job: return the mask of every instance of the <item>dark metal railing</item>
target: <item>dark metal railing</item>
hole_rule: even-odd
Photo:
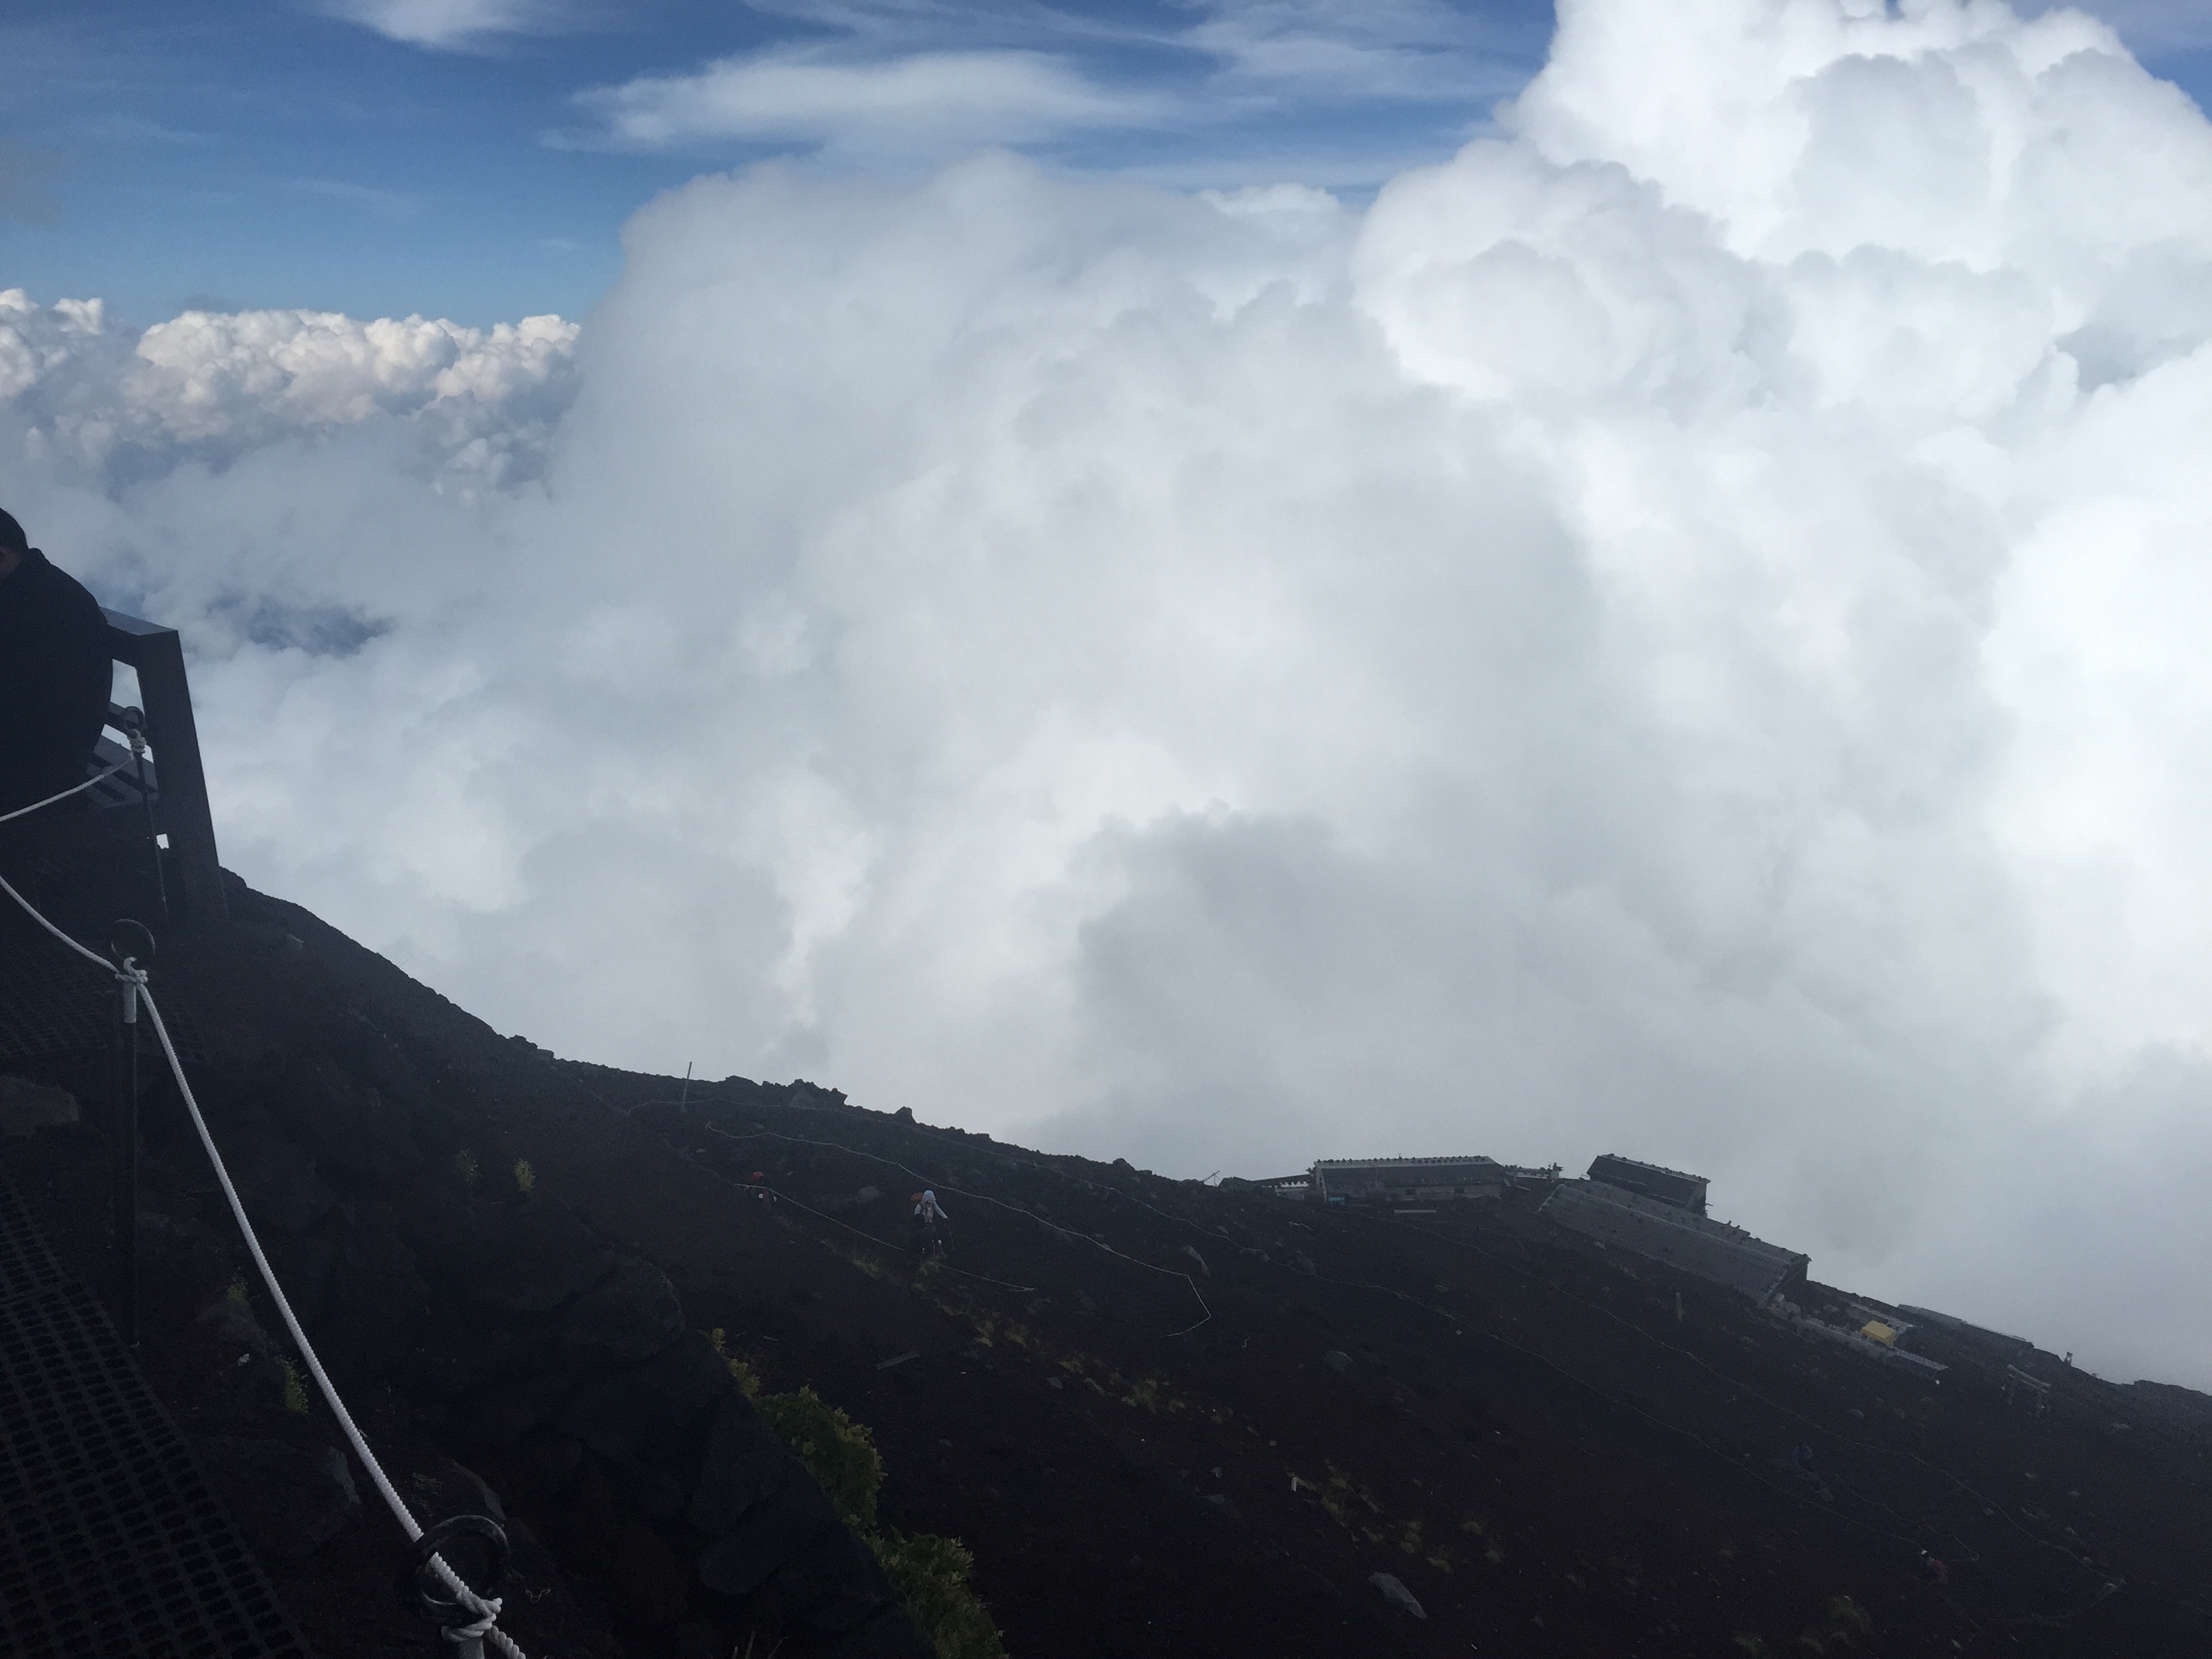
[[[112,610],[106,611],[113,658],[136,670],[143,703],[144,734],[153,756],[142,768],[127,766],[92,791],[94,808],[128,824],[130,832],[166,841],[182,887],[185,907],[196,918],[219,919],[227,914],[215,834],[179,635],[177,630]],[[130,759],[128,750],[103,736],[96,750],[100,769]],[[132,711],[110,704],[110,724],[124,731]]]

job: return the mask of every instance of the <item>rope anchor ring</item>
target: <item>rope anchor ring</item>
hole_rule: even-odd
[[[453,1516],[424,1531],[413,1547],[411,1555],[415,1586],[423,1615],[452,1631],[459,1626],[476,1626],[478,1638],[489,1621],[482,1607],[496,1607],[495,1595],[507,1573],[512,1549],[504,1529],[489,1517],[471,1513]],[[473,1592],[477,1607],[471,1607],[445,1584],[433,1565],[433,1557],[441,1555],[447,1545],[461,1537],[480,1538],[489,1546],[489,1561],[482,1586]],[[448,1570],[459,1576],[448,1561]]]
[[[486,1517],[471,1515],[453,1517],[424,1535],[391,1482],[324,1369],[263,1249],[199,1106],[139,961],[152,958],[154,940],[143,924],[120,919],[111,927],[108,943],[119,960],[111,961],[56,926],[0,874],[0,894],[15,904],[59,946],[118,979],[126,1019],[141,1003],[179,1096],[242,1238],[293,1343],[360,1462],[402,1529],[418,1547],[409,1561],[415,1583],[403,1568],[398,1588],[416,1591],[427,1616],[441,1622],[450,1659],[480,1659],[488,1640],[505,1659],[525,1659],[521,1649],[496,1626],[501,1600],[473,1590],[438,1551],[443,1542],[469,1534],[489,1546],[486,1586],[495,1589],[506,1574],[512,1550],[503,1528]],[[120,765],[48,800],[0,815],[2,823],[90,787],[120,769]]]
[[[110,948],[118,962],[134,962],[141,965],[152,962],[155,955],[155,942],[150,931],[143,924],[134,920],[121,919],[112,922],[109,935]]]

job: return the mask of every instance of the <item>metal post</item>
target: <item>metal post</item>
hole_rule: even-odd
[[[119,978],[116,1081],[117,1147],[113,1198],[116,1240],[123,1281],[123,1336],[126,1345],[136,1348],[139,1340],[138,1157],[138,986],[134,979]],[[109,930],[110,950],[118,968],[133,969],[153,959],[156,947],[151,932],[135,921],[118,920]]]
[[[175,631],[114,611],[106,612],[114,657],[137,669],[161,792],[159,817],[177,860],[185,909],[198,925],[221,919],[227,914],[217,850],[180,640]]]
[[[118,982],[119,1000],[116,1052],[116,1170],[113,1195],[115,1237],[122,1273],[122,1333],[126,1345],[136,1347],[138,1340],[138,1304],[139,1273],[137,1227],[138,1098],[137,1075],[137,986],[128,980]]]
[[[135,774],[146,827],[148,848],[156,880],[156,892],[163,915],[169,914],[162,850],[147,775],[143,738],[143,714],[135,708],[124,710],[125,730],[131,739],[135,763]]]

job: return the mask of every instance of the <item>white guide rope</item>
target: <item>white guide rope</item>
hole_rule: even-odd
[[[44,799],[0,815],[0,824],[37,811],[90,788],[120,771],[131,762],[120,762],[81,783]],[[134,754],[143,752],[143,741],[133,732],[131,738]],[[110,965],[102,961],[103,967]]]
[[[133,1020],[132,1000],[141,997],[193,1124],[254,1262],[292,1340],[359,1460],[411,1545],[422,1537],[422,1530],[397,1492],[325,1370],[265,1256],[204,1119],[142,969],[127,956],[119,969],[57,928],[1,876],[0,888],[51,935],[82,957],[114,975],[121,983],[126,1023]],[[427,1563],[464,1607],[477,1616],[472,1624],[446,1628],[446,1638],[459,1644],[471,1638],[488,1639],[510,1659],[526,1659],[520,1647],[494,1623],[501,1609],[501,1597],[479,1597],[440,1554],[433,1553]]]

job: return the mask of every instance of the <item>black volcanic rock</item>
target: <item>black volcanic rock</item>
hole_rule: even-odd
[[[305,1234],[327,1214],[336,1200],[331,1190],[317,1176],[315,1158],[295,1142],[273,1135],[261,1141],[253,1161],[238,1178],[242,1197],[257,1225],[293,1235]]]
[[[555,1199],[538,1197],[501,1212],[492,1239],[492,1262],[471,1288],[476,1299],[512,1313],[550,1312],[573,1296],[593,1288],[613,1268],[614,1260],[568,1206]]]
[[[605,1462],[603,1469],[608,1489],[624,1507],[655,1522],[672,1521],[685,1510],[685,1492],[682,1483],[666,1472],[646,1464],[629,1462]]]
[[[634,1522],[623,1527],[617,1541],[612,1565],[619,1597],[630,1618],[647,1629],[664,1630],[677,1626],[687,1609],[690,1576],[686,1561],[653,1528]]]
[[[394,1196],[394,1221],[402,1238],[416,1251],[423,1274],[441,1285],[468,1285],[489,1275],[495,1267],[513,1257],[514,1246],[498,1236],[484,1208],[456,1177],[450,1180],[418,1180]]]
[[[513,1445],[532,1431],[554,1423],[575,1386],[572,1381],[556,1372],[533,1370],[469,1393],[453,1404],[447,1414],[453,1427],[464,1441],[495,1446]]]
[[[684,1314],[673,1287],[660,1270],[642,1261],[624,1258],[602,1283],[569,1304],[557,1327],[558,1341],[566,1348],[597,1352],[622,1361],[645,1359],[659,1352],[684,1333]]]
[[[266,1238],[263,1241],[296,1315],[311,1331],[320,1329],[339,1251],[343,1222],[332,1218],[305,1237]]]
[[[797,1458],[784,1453],[776,1483],[768,1497],[750,1508],[730,1533],[707,1547],[699,1558],[697,1570],[701,1582],[711,1589],[727,1595],[746,1595],[760,1587],[789,1559],[827,1530],[848,1531],[830,1501]]]
[[[893,1596],[891,1589],[873,1552],[846,1525],[823,1529],[781,1567],[774,1576],[772,1585],[787,1606],[803,1613],[807,1628],[831,1634],[842,1634],[857,1627]]]
[[[301,1061],[290,1069],[270,1102],[271,1115],[314,1154],[323,1168],[359,1179],[389,1181],[412,1172],[423,1159],[405,1106],[326,1057]]]
[[[724,1361],[704,1334],[691,1331],[644,1363],[592,1378],[577,1389],[556,1419],[561,1431],[611,1460],[657,1462],[678,1454],[712,1401],[734,1387]]]
[[[390,1206],[368,1202],[360,1206],[356,1222],[339,1233],[326,1296],[323,1325],[362,1352],[378,1351],[398,1341],[413,1325],[429,1298],[429,1290],[416,1269],[416,1258],[392,1226]]]
[[[859,1628],[848,1632],[826,1650],[825,1659],[936,1659],[936,1647],[919,1627],[912,1613],[902,1605],[895,1603],[882,1608]]]
[[[358,1493],[341,1456],[331,1448],[316,1455],[281,1441],[225,1435],[196,1437],[192,1449],[210,1480],[256,1552],[289,1560],[305,1558],[329,1541],[362,1509]]]
[[[784,1451],[748,1401],[732,1391],[718,1409],[690,1500],[687,1518],[702,1533],[717,1537],[729,1533],[747,1511],[769,1496],[783,1474]]]
[[[425,1380],[447,1397],[481,1393],[502,1384],[542,1377],[552,1382],[562,1376],[556,1364],[560,1352],[553,1333],[542,1326],[521,1328],[507,1324],[475,1327],[469,1340],[451,1348],[441,1356],[442,1365],[426,1375]]]

